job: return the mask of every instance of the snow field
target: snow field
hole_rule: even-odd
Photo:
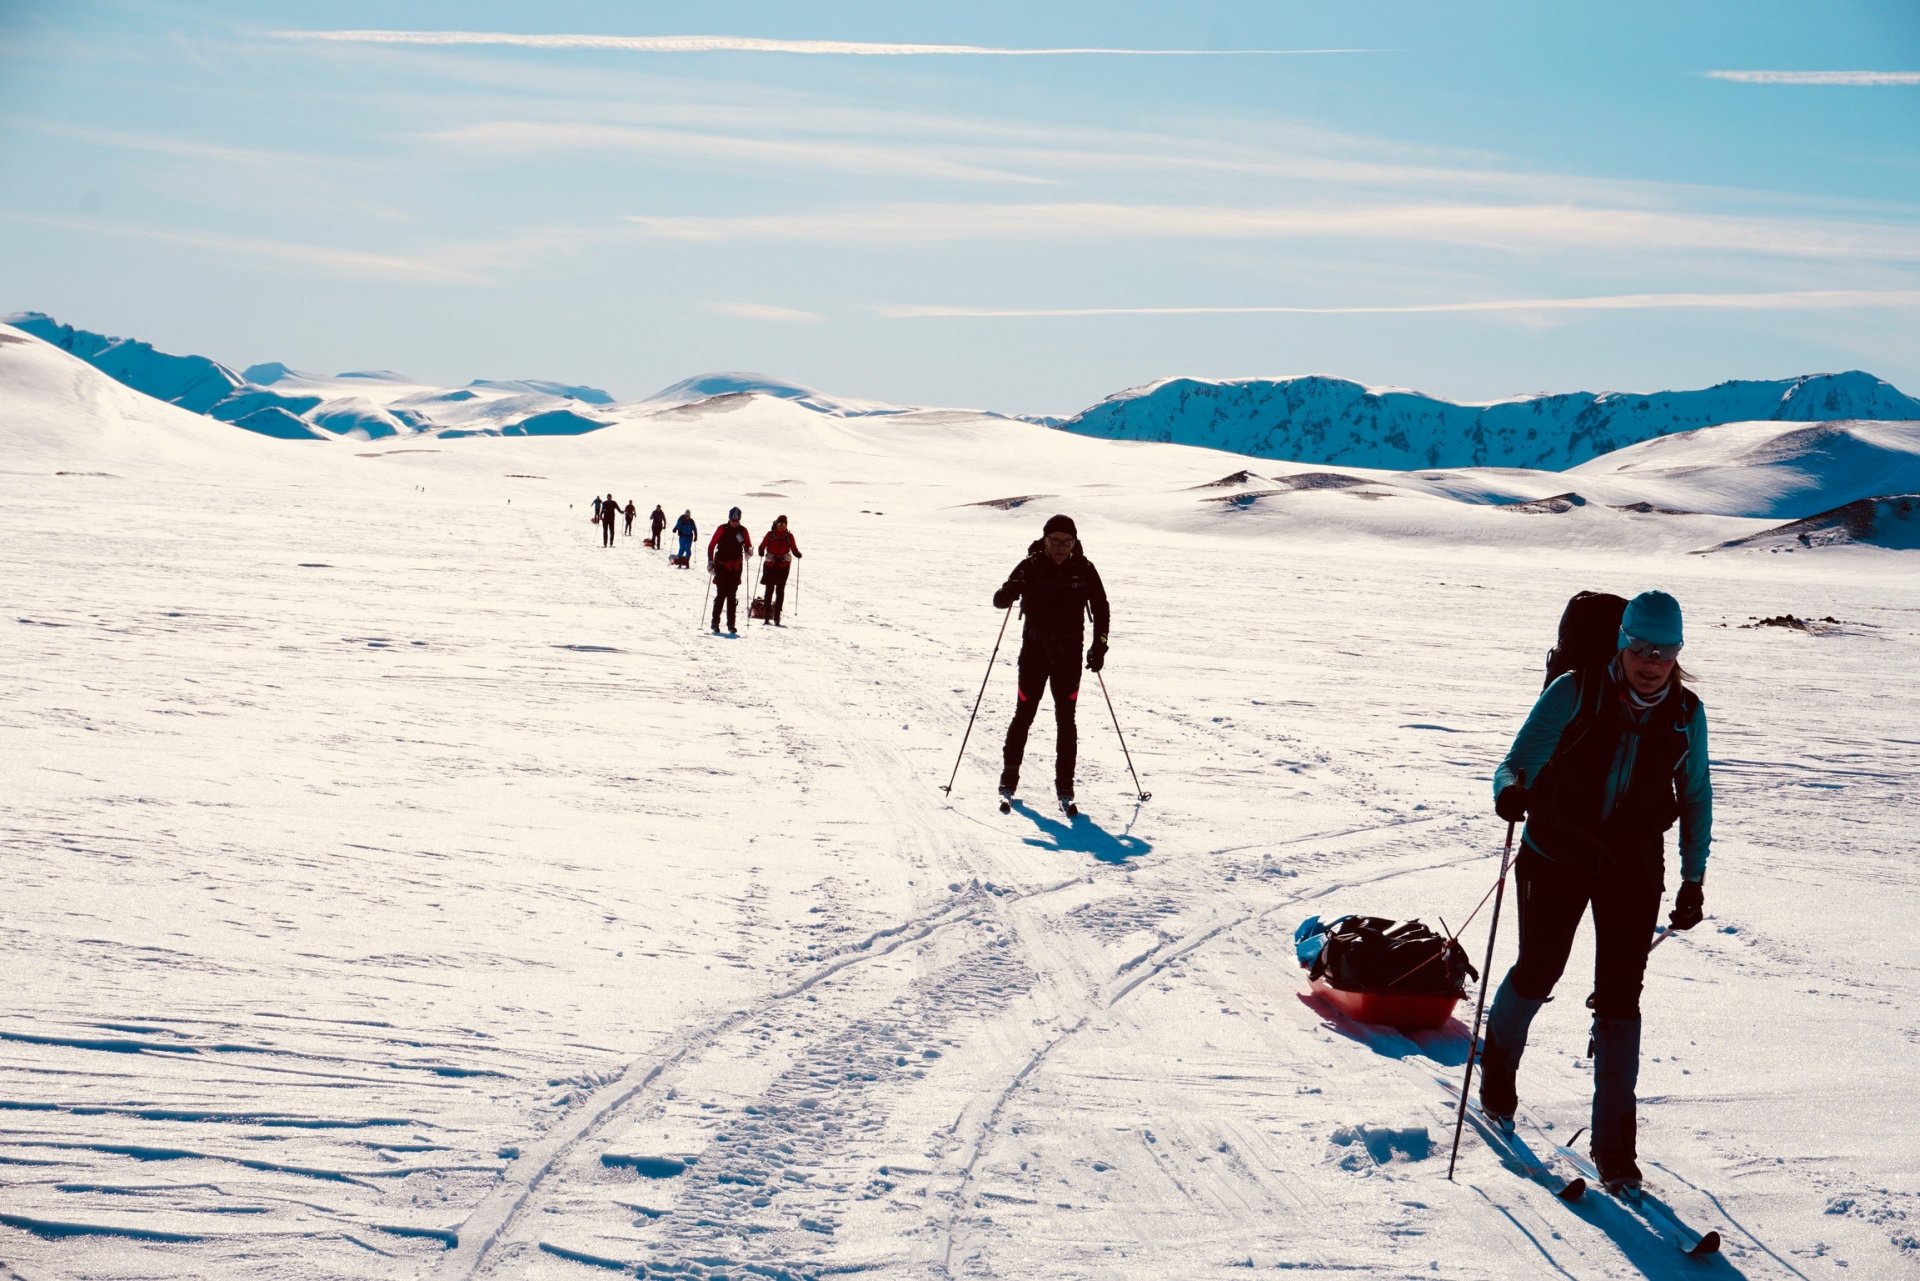
[[[1728,1239],[1723,1266],[1748,1277],[1899,1275],[1916,1261],[1915,1104],[1896,1090],[1920,1041],[1920,980],[1905,928],[1916,902],[1910,672],[1920,596],[1896,553],[1688,556],[1702,519],[1483,512],[1433,500],[1305,490],[1237,509],[1191,489],[1248,461],[937,414],[848,426],[785,405],[751,405],[570,441],[454,441],[432,451],[332,451],[209,473],[193,458],[123,477],[0,473],[0,580],[9,585],[4,688],[7,1001],[0,1034],[0,1258],[23,1276],[592,1276],[595,1260],[646,1276],[1201,1277],[1273,1270],[1482,1277],[1679,1275],[1689,1264],[1651,1229],[1607,1204],[1568,1209],[1467,1135],[1456,1185],[1443,1177],[1464,1028],[1408,1037],[1341,1021],[1304,993],[1290,938],[1303,915],[1353,910],[1461,924],[1499,865],[1486,779],[1530,702],[1560,604],[1575,587],[1676,592],[1712,725],[1719,818],[1705,924],[1652,958],[1641,1136],[1656,1194]],[[1052,510],[1072,511],[1115,600],[1108,685],[1151,802],[1139,808],[1096,681],[1082,686],[1079,825],[1050,810],[1051,714],[1037,721],[1024,774],[1033,807],[1002,818],[991,806],[1019,623],[1009,629],[950,801],[942,792],[1000,620],[985,600]],[[804,549],[786,627],[707,635],[701,581],[626,537],[604,551],[583,504],[608,489],[702,524],[739,501],[756,537],[785,510]],[[1565,1135],[1585,1122],[1584,936],[1522,1068],[1526,1103]],[[1846,621],[1824,636],[1741,626],[1785,611]],[[1052,493],[1010,512],[970,503]],[[1495,972],[1512,959],[1511,902]],[[1480,963],[1486,913],[1466,934]]]

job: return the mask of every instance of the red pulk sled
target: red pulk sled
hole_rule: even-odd
[[[1438,935],[1417,920],[1398,922],[1384,918],[1345,916],[1324,923],[1317,916],[1306,919],[1296,931],[1296,954],[1315,992],[1352,1019],[1408,1030],[1439,1028],[1446,1023],[1465,994],[1466,978],[1479,978],[1458,942]]]

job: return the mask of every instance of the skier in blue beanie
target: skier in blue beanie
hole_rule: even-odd
[[[1595,1074],[1590,1153],[1609,1192],[1638,1191],[1636,1085],[1641,1039],[1640,992],[1664,889],[1664,834],[1678,819],[1681,883],[1669,920],[1671,929],[1688,930],[1701,921],[1713,813],[1705,712],[1676,661],[1684,643],[1682,611],[1674,596],[1647,590],[1628,602],[1610,663],[1561,675],[1542,692],[1494,776],[1495,809],[1502,819],[1526,824],[1517,861],[1520,952],[1493,1000],[1482,1058],[1480,1105],[1498,1123],[1509,1124],[1517,1106],[1517,1072],[1532,1021],[1562,976],[1580,920],[1591,905],[1595,932],[1592,1053]]]

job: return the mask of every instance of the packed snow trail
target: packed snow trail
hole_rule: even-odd
[[[819,999],[813,982],[800,984],[698,1036],[695,1043],[728,1065],[714,1072],[689,1064],[691,1079],[765,1079],[749,1102],[717,1103],[665,1082],[658,1066],[538,1160],[537,1175],[496,1195],[507,1215],[484,1212],[462,1230],[463,1244],[447,1262],[448,1275],[531,1266],[526,1244],[487,1256],[509,1221],[527,1221],[536,1201],[560,1199],[569,1222],[586,1217],[585,1196],[564,1184],[604,1185],[608,1170],[665,1168],[675,1172],[643,1209],[615,1198],[611,1209],[648,1226],[643,1262],[647,1267],[752,1266],[807,1274],[827,1268],[883,1265],[870,1234],[859,1235],[851,1262],[826,1247],[839,1235],[835,1206],[859,1181],[845,1172],[821,1206],[808,1213],[809,1186],[822,1170],[896,1169],[885,1154],[902,1151],[938,1170],[942,1143],[979,1153],[1006,1098],[1062,1039],[1184,954],[1247,917],[1205,921],[1193,936],[1125,958],[1104,979],[1077,957],[1052,955],[1073,931],[1023,924],[1033,904],[1002,890],[1000,904],[1019,928],[959,940],[957,952],[942,952],[934,929],[976,921],[969,911],[909,936],[937,950],[900,978],[933,972],[932,986],[900,993],[885,983],[858,996],[838,991],[832,1010],[857,1004],[873,1013],[847,1024],[808,1006]],[[859,1130],[874,1128],[868,1102],[886,1087],[881,1074],[924,1080],[950,1065],[909,1054],[932,1039],[954,1045],[948,1031],[1040,986],[1049,977],[1060,1009],[1006,1020],[1061,1029],[1007,1065],[965,1064],[973,1081],[938,1110],[969,1109],[980,1071],[1013,1072],[971,1144],[954,1124],[943,1133],[887,1130],[880,1146],[863,1151]],[[915,716],[953,709],[916,706],[917,680],[886,662],[831,661],[808,672],[806,651],[834,648],[830,634],[769,637],[789,645],[778,668],[735,667],[735,697],[759,709],[767,733],[795,752],[823,746],[807,743],[799,727],[829,723],[847,704],[843,672],[885,688],[881,702]],[[897,757],[864,734],[842,738],[855,777],[894,821],[900,854],[916,866],[979,860],[986,851],[959,848],[920,780],[902,775]],[[537,1241],[554,1258],[625,1259],[612,1225],[596,1237]],[[788,1069],[750,1067],[767,1053],[754,1044],[784,1046],[796,1037],[815,1048],[785,1054]],[[632,1128],[655,1135],[642,1152],[616,1150],[625,1113],[642,1112]],[[965,1173],[945,1200],[956,1208],[964,1202]],[[664,1134],[678,1131],[677,1155],[662,1155]],[[1073,905],[1081,915],[1104,900],[1098,893]],[[943,1231],[950,1254],[955,1211],[948,1211]],[[793,1020],[777,1016],[784,1002],[799,1006]],[[936,1057],[964,1062],[963,1051],[944,1049]],[[565,1158],[560,1184],[545,1180]],[[1081,877],[1050,890],[1098,883]],[[1301,901],[1298,895],[1263,910],[1271,912]]]

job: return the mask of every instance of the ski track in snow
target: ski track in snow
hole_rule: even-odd
[[[834,454],[846,492],[809,484],[806,451],[765,463],[808,551],[781,630],[741,618],[739,639],[715,639],[696,615],[702,581],[624,537],[607,552],[567,496],[605,487],[594,467],[558,483],[588,443],[355,462],[365,490],[213,480],[149,491],[114,476],[5,477],[0,571],[16,593],[0,727],[23,747],[0,776],[18,800],[0,826],[8,902],[0,953],[21,977],[0,1023],[0,1276],[573,1277],[611,1268],[642,1276],[1197,1277],[1276,1269],[1369,1275],[1683,1277],[1696,1267],[1622,1211],[1563,1207],[1467,1134],[1457,1188],[1442,1178],[1465,1028],[1404,1037],[1343,1022],[1302,992],[1289,936],[1307,911],[1465,917],[1496,866],[1484,779],[1527,707],[1529,681],[1569,584],[1629,590],[1651,572],[1646,553],[1309,545],[1297,512],[1352,495],[1298,494],[1217,521],[1272,520],[1283,540],[1191,531],[1191,497],[1135,447],[1045,440],[1112,468],[1079,486],[1004,474],[932,434],[936,479],[890,480],[882,454]],[[1862,561],[1659,559],[1685,601],[1712,719],[1720,819],[1706,925],[1657,954],[1651,972],[1641,1141],[1658,1196],[1728,1239],[1716,1272],[1753,1277],[1892,1275],[1920,1260],[1920,1190],[1899,1166],[1916,1114],[1881,1088],[1920,1047],[1920,964],[1898,939],[1920,892],[1908,845],[1919,787],[1906,713],[1875,682],[1914,665],[1913,590]],[[951,799],[941,795],[999,618],[983,603],[1038,521],[966,504],[1041,487],[1069,510],[1119,504],[1082,528],[1116,598],[1113,695],[1151,803],[1139,807],[1095,682],[1082,687],[1082,821],[990,807],[1018,640],[1011,626]],[[1522,1071],[1528,1108],[1568,1134],[1584,1120],[1583,941]],[[1786,608],[1854,620],[1826,638],[1742,628]],[[736,456],[691,437],[690,490],[734,483]],[[1041,715],[1028,750],[1028,780],[1046,781],[1052,717]],[[89,503],[115,512],[111,529],[72,528]]]

